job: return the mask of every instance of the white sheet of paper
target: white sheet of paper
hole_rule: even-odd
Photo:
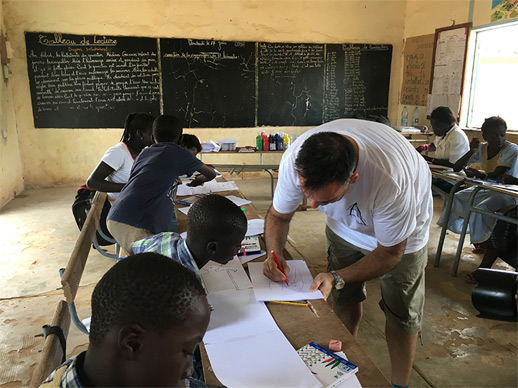
[[[229,191],[238,190],[238,188],[234,181],[223,182],[219,182],[212,180],[200,186],[192,187],[188,186],[184,184],[178,185],[177,192],[177,196],[185,196],[194,195],[207,194],[224,191]]]
[[[221,383],[230,388],[294,387],[309,388],[321,387],[321,385],[313,375],[281,332],[277,331],[254,336],[238,341],[205,345],[210,362],[216,376]]]
[[[186,206],[184,207],[178,208],[179,211],[186,215],[187,215],[191,207],[192,206]]]
[[[238,206],[241,206],[252,203],[251,201],[246,199],[242,198],[232,195],[227,195],[226,198],[227,198],[233,202]]]
[[[210,323],[206,333],[203,339],[204,344],[223,343],[228,341],[233,342],[240,339],[280,330],[263,302],[257,302],[251,289],[243,290],[225,293],[208,295],[208,300],[214,309],[211,313]]]
[[[241,264],[243,264],[255,259],[263,256],[266,255],[266,251],[261,250],[261,252],[259,253],[243,255],[244,256],[238,256],[239,260],[240,260]]]
[[[356,374],[354,374],[348,378],[340,384],[334,387],[337,388],[362,388],[362,387],[360,383]],[[339,356],[348,360],[348,359],[344,352],[335,352],[335,354]]]
[[[225,265],[210,261],[201,268],[199,272],[204,282],[206,288],[207,294],[219,293],[229,291],[248,289],[252,287],[252,285],[237,256],[236,256]]]
[[[249,263],[248,266],[256,299],[259,301],[292,301],[310,299],[324,299],[321,291],[309,292],[309,287],[313,280],[312,276],[305,261],[301,260],[288,260],[290,271],[288,275],[288,285],[284,282],[274,282],[263,275],[263,263]]]
[[[264,220],[262,219],[252,219],[248,220],[248,227],[245,236],[253,236],[261,234],[265,233],[264,232]]]

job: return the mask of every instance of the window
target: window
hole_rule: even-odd
[[[479,128],[487,117],[494,116],[500,116],[506,121],[509,129],[518,130],[518,22],[476,31],[472,30],[472,39],[474,39],[474,49],[472,66],[471,83],[468,87],[469,96],[465,123],[467,127]]]

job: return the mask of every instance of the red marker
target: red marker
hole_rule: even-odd
[[[276,263],[277,264],[277,268],[282,272],[285,277],[285,281],[288,286],[288,278],[284,271],[283,270],[281,265],[274,251],[271,251],[272,256]]]

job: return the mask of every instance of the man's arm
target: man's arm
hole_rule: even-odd
[[[271,251],[275,252],[286,275],[289,273],[290,269],[283,256],[283,250],[285,246],[289,229],[289,225],[294,213],[283,214],[276,211],[272,204],[267,213],[265,221],[265,239],[268,258],[263,262],[263,274],[273,281],[284,281],[286,277],[278,269],[274,259],[271,255]]]
[[[377,248],[369,254],[365,256],[357,262],[345,268],[336,271],[344,280],[345,284],[349,284],[374,279],[386,273],[396,265],[398,264],[402,257],[406,246],[406,239],[404,241],[394,246],[389,247],[385,247],[378,244]],[[315,278],[309,290],[312,291],[320,290],[326,301],[335,284],[334,276],[330,273],[320,273]]]

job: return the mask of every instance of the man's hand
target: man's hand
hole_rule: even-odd
[[[310,292],[313,292],[317,290],[321,291],[326,302],[333,289],[335,282],[334,276],[330,273],[319,273],[315,278],[309,289]]]
[[[290,271],[290,269],[285,260],[281,255],[277,255],[279,261],[286,276],[279,270],[275,261],[272,256],[268,256],[268,257],[263,263],[263,274],[270,279],[277,282],[280,281],[285,281]]]

